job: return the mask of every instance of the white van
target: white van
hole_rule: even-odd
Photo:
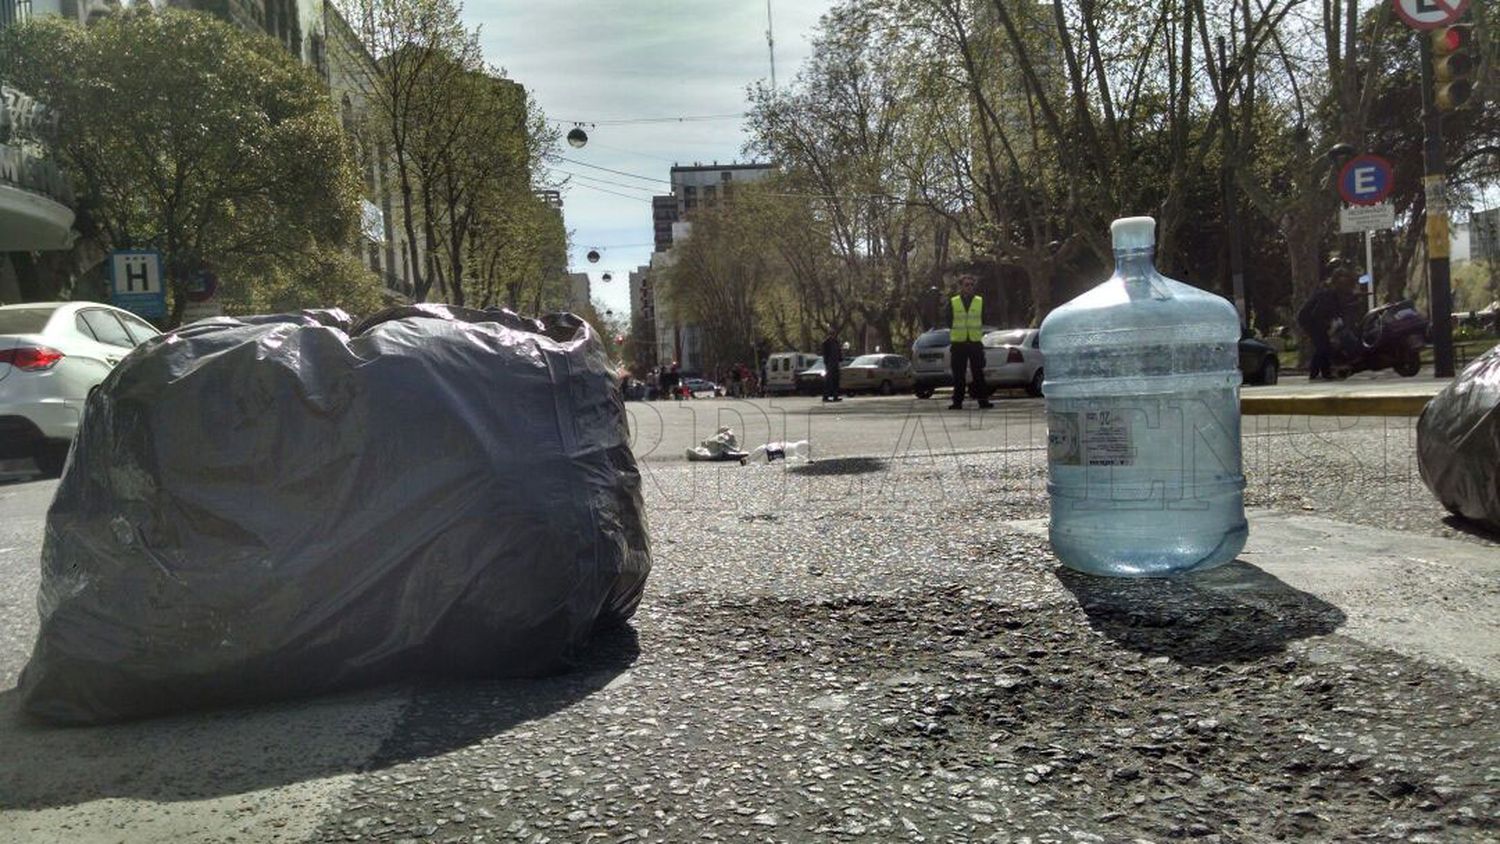
[[[796,374],[814,365],[819,359],[817,355],[799,352],[785,352],[770,355],[767,360],[765,390],[767,394],[790,394],[796,391]]]

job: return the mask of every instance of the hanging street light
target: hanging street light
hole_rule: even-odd
[[[587,260],[591,263],[597,263],[600,259],[600,252],[596,249],[591,249],[587,254]]]
[[[577,148],[581,148],[587,145],[589,139],[587,133],[583,128],[583,124],[577,124],[566,134],[566,139],[570,146]]]

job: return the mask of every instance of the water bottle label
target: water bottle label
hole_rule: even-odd
[[[1084,412],[1083,450],[1089,466],[1126,467],[1135,465],[1136,451],[1131,435],[1131,426],[1129,417],[1115,410],[1091,410]]]
[[[1130,418],[1118,410],[1090,410],[1079,412],[1055,412],[1048,415],[1048,458],[1051,464],[1064,466],[1127,467],[1135,465],[1137,453],[1132,436]]]

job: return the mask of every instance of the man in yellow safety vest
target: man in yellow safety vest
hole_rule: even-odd
[[[976,294],[977,276],[965,274],[959,277],[960,293],[951,298],[947,315],[950,328],[950,362],[953,379],[953,398],[949,409],[962,410],[965,393],[966,368],[972,376],[972,394],[977,400],[979,409],[993,408],[983,376],[985,361],[982,340],[983,297]]]

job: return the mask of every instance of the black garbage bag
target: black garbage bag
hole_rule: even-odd
[[[1427,486],[1451,513],[1500,529],[1500,347],[1494,347],[1471,363],[1454,380],[1427,404],[1418,422],[1417,443],[1420,474]]]
[[[27,712],[56,722],[89,723],[304,695],[424,674],[534,676],[564,670],[596,629],[625,622],[637,608],[650,566],[640,484],[617,380],[593,328],[569,314],[531,322],[511,313],[422,306],[389,311],[345,334],[349,321],[309,313],[252,320],[213,319],[153,340],[129,355],[90,400],[68,465],[47,518],[39,601],[41,632],[20,684]]]

